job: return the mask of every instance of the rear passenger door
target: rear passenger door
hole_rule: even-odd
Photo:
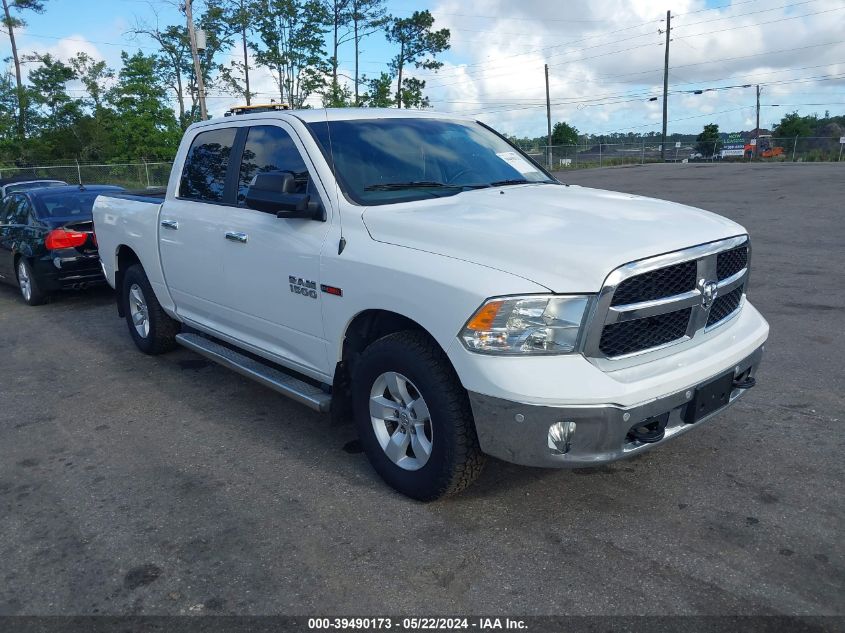
[[[178,314],[187,320],[215,329],[220,329],[219,314],[220,288],[223,270],[220,259],[226,224],[233,200],[227,198],[227,177],[229,165],[237,131],[233,126],[202,131],[195,136],[187,153],[176,197],[166,201],[160,213],[158,231],[160,252],[164,276]]]
[[[0,274],[7,280],[16,280],[16,272],[14,268],[14,257],[17,252],[23,251],[30,254],[24,243],[27,234],[31,207],[29,200],[20,194],[11,194],[6,200],[4,217],[2,229],[0,229]]]
[[[323,298],[320,287],[320,255],[332,225],[332,213],[327,195],[295,131],[283,121],[269,121],[265,124],[241,128],[239,143],[241,159],[237,175],[236,205],[228,209],[223,223],[227,239],[222,240],[221,260],[225,284],[221,285],[218,303],[225,306],[219,315],[224,327],[240,340],[284,358],[303,369],[329,373],[321,309]],[[247,208],[245,200],[248,186],[256,174],[265,171],[288,171],[293,173],[298,193],[308,193],[326,209],[327,222],[304,219],[280,219],[274,214]]]
[[[4,200],[0,209],[0,279],[5,281],[14,280],[13,258],[12,255],[13,225],[12,223],[16,215],[16,211],[18,204],[17,196],[9,196]]]

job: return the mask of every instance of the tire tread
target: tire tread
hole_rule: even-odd
[[[127,303],[128,289],[132,283],[137,283],[141,286],[147,306],[148,316],[151,324],[150,335],[146,349],[142,346],[131,322],[130,312],[127,305],[124,306],[127,324],[131,335],[142,352],[151,355],[159,355],[175,349],[177,345],[175,337],[181,330],[181,324],[170,317],[162,308],[141,265],[135,264],[127,269],[123,279],[123,301]]]
[[[399,346],[417,357],[425,366],[430,376],[446,402],[445,415],[453,425],[455,439],[449,460],[453,466],[445,477],[439,479],[431,492],[419,499],[429,501],[461,492],[471,485],[480,475],[487,457],[481,452],[474,424],[472,412],[467,394],[450,362],[438,344],[426,332],[415,330],[406,330],[387,335],[374,342],[363,351],[362,359]]]

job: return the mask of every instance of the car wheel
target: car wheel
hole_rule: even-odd
[[[175,337],[181,329],[180,323],[169,317],[163,310],[154,293],[143,269],[139,264],[135,264],[126,271],[123,278],[122,297],[125,316],[129,331],[137,347],[146,354],[157,355],[173,349],[176,345]]]
[[[354,417],[362,447],[373,467],[387,484],[403,494],[422,501],[428,501],[459,492],[469,486],[480,474],[485,458],[480,450],[468,397],[443,351],[427,334],[417,331],[405,331],[386,336],[372,343],[355,362],[352,379]]]
[[[49,299],[49,295],[42,290],[31,266],[22,256],[17,263],[16,272],[19,288],[24,302],[31,306],[35,306],[43,304]]]

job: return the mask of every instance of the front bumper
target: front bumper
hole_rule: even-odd
[[[609,462],[639,454],[703,424],[742,396],[747,389],[734,387],[727,405],[692,424],[684,422],[684,414],[697,386],[730,370],[729,366],[706,379],[671,394],[640,405],[626,408],[614,405],[565,406],[559,407],[524,404],[469,392],[477,432],[481,449],[492,456],[521,465],[548,467],[584,467]],[[668,418],[663,439],[652,443],[642,442],[629,436],[629,431],[639,423],[666,414]],[[558,422],[574,424],[574,431],[569,439],[566,453],[552,446],[549,440],[550,427]],[[734,366],[734,376],[754,377],[761,361],[764,348],[762,345]]]

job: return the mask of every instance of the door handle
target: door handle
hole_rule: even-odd
[[[238,232],[226,232],[224,237],[228,240],[240,243],[247,243],[248,239],[248,235],[246,233]]]
[[[160,224],[164,228],[166,228],[174,230],[178,230],[179,226],[178,222],[174,220],[162,220]]]

